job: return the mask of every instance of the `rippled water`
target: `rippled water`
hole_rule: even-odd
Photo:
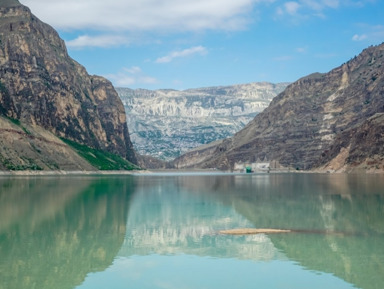
[[[191,174],[159,174],[130,176],[24,177],[0,177],[0,289],[63,288],[73,289],[164,288],[347,288],[384,289],[384,175],[262,174]],[[223,235],[218,231],[233,228],[268,228],[291,229],[293,233],[237,236]]]

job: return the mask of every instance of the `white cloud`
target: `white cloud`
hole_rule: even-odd
[[[373,25],[362,23],[357,24],[357,28],[360,32],[353,35],[352,38],[353,41],[361,41],[368,40],[371,42],[382,42],[384,38],[384,25]]]
[[[293,2],[288,2],[284,4],[285,11],[289,14],[293,15],[294,13],[295,15],[300,7],[300,4],[296,2],[291,1]]]
[[[113,35],[103,35],[93,36],[85,35],[81,35],[75,39],[67,41],[66,44],[69,48],[78,49],[80,49],[86,47],[100,47],[104,48],[109,47],[114,47],[123,45],[127,45],[131,42],[125,36]]]
[[[323,0],[324,5],[331,8],[338,8],[340,4],[341,3],[337,0]]]
[[[361,41],[366,39],[367,37],[367,35],[363,34],[361,35],[355,34],[352,38],[353,41]]]
[[[197,46],[179,51],[175,51],[165,56],[159,58],[154,62],[159,63],[167,63],[172,61],[173,59],[178,58],[190,56],[196,54],[203,55],[207,53],[207,49],[205,47],[201,46]]]
[[[141,68],[136,66],[133,66],[129,68],[124,68],[120,71],[115,74],[113,74],[105,75],[105,77],[113,82],[114,86],[119,87],[127,87],[135,85],[142,85],[155,84],[160,82],[156,78],[148,76],[144,73]]]
[[[132,66],[131,68],[123,68],[123,71],[127,72],[125,73],[133,74],[135,75],[140,74],[142,73],[142,69],[140,67],[136,66]]]
[[[335,9],[339,7],[339,0],[319,0],[321,1],[315,0],[300,0],[301,4],[309,9],[317,11],[321,11],[327,8],[331,8]]]
[[[327,9],[335,9],[339,8],[341,4],[339,0],[299,0],[297,1],[289,1],[284,3],[277,8],[276,14],[280,16],[284,15],[288,15],[300,17],[300,19],[304,19],[302,18],[310,15],[325,18],[323,11]]]
[[[306,53],[308,49],[308,47],[298,47],[297,49],[296,47],[296,52],[301,53]]]
[[[277,7],[276,12],[277,15],[280,16],[284,15],[285,12],[284,11],[282,8],[283,7]]]
[[[271,0],[196,0],[192,1],[188,0],[112,0],[108,1],[82,0],[68,0],[64,1],[46,0],[20,0],[23,4],[28,6],[40,19],[52,25],[57,29],[71,30],[88,29],[115,31],[196,31],[209,29],[230,30],[242,29],[250,22],[249,14],[257,3],[266,2],[271,2]]]

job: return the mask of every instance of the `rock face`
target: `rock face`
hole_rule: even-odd
[[[0,8],[0,114],[11,119],[16,119],[23,123],[42,127],[57,136],[69,139],[88,146],[120,155],[133,163],[138,163],[129,136],[124,108],[115,90],[109,81],[101,77],[88,75],[85,68],[69,57],[64,43],[53,28],[43,23],[34,16],[27,7],[23,6],[16,0],[1,1]]]
[[[331,170],[343,170],[351,168],[355,170],[381,171],[384,172],[383,162],[384,158],[384,113],[377,113],[366,120],[360,125],[347,130],[338,135],[330,148],[322,154],[319,163],[322,167],[322,169]]]
[[[274,84],[270,83],[252,83],[239,85],[191,89],[182,91],[172,90],[158,90],[154,91],[141,89],[116,88],[116,89],[124,104],[127,114],[127,121],[130,128],[132,141],[139,154],[148,155],[165,160],[170,160],[191,149],[203,144],[229,137],[241,129],[259,113],[268,106],[272,99],[286,87],[287,83]]]
[[[0,171],[7,170],[56,170],[58,169],[71,171],[90,170],[97,170],[77,154],[74,150],[69,147],[57,137],[53,134],[44,129],[39,126],[20,126],[5,118],[0,116]]]
[[[308,170],[318,167],[347,171],[357,167],[367,170],[371,169],[382,170],[384,163],[383,143],[384,133],[383,129],[384,95],[384,44],[365,49],[361,54],[335,69],[325,74],[316,73],[298,80],[290,85],[272,101],[269,107],[255,117],[247,126],[232,137],[218,143],[199,148],[186,154],[175,161],[177,167],[193,167],[233,169],[236,163],[253,163],[261,160],[268,161],[275,161],[285,167]]]

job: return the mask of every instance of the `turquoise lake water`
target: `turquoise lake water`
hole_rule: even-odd
[[[0,289],[118,289],[123,288],[140,289],[269,288],[273,289],[316,288],[338,289],[349,288],[384,289],[384,175],[302,174],[169,174],[165,173],[123,176],[0,177]],[[291,229],[292,233],[237,236],[219,234],[220,230],[235,228],[262,228]]]

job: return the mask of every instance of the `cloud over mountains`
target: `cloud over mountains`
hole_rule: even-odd
[[[156,61],[156,63],[167,63],[172,61],[173,59],[178,58],[190,56],[196,54],[198,54],[203,55],[207,53],[207,49],[205,47],[201,46],[197,46],[189,48],[179,51],[174,51],[167,55],[159,58]]]
[[[141,87],[156,89],[173,87],[179,89],[194,87],[250,82],[257,80],[275,82],[292,81],[314,70],[324,72],[347,60],[349,56],[358,53],[364,47],[382,42],[384,33],[382,13],[384,5],[381,0],[108,0],[18,0],[29,8],[37,17],[55,28],[66,43],[71,56],[84,65],[93,74],[108,76],[115,85]]]
[[[119,31],[137,31],[156,30],[179,31],[193,31],[209,29],[235,30],[243,28],[250,19],[246,16],[252,9],[255,3],[267,2],[271,0],[197,0],[193,1],[185,0],[120,0],[104,1],[84,0],[80,1],[76,0],[59,1],[37,0],[21,0],[24,4],[39,12],[39,17],[44,21],[51,24],[58,29],[89,29]]]

